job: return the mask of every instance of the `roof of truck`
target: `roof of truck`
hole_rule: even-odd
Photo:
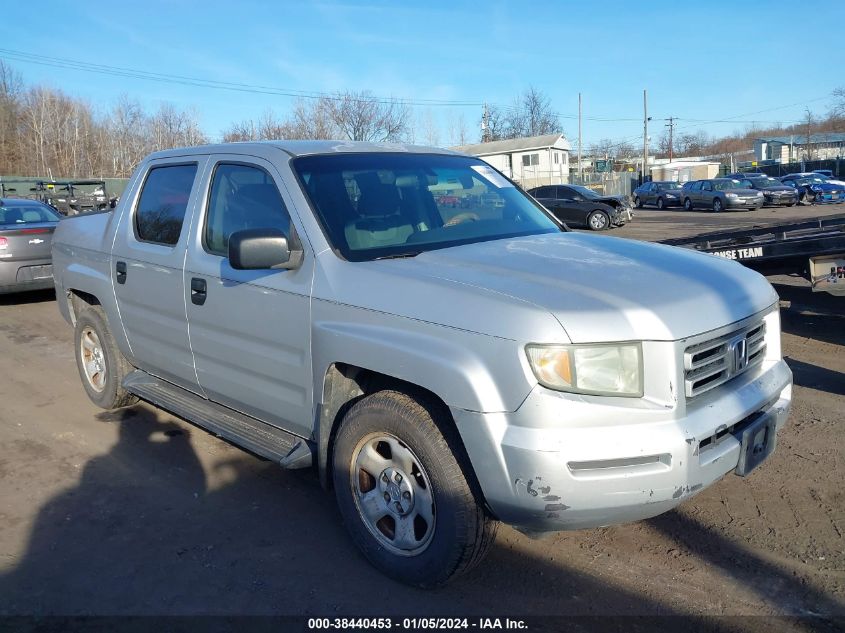
[[[268,148],[277,148],[293,156],[339,153],[384,152],[403,152],[448,154],[459,155],[459,153],[448,149],[400,143],[374,143],[359,141],[329,140],[269,140],[265,141],[253,141],[213,144],[163,150],[155,153],[151,156],[157,158],[190,155],[188,154],[231,153],[245,154],[266,152]]]

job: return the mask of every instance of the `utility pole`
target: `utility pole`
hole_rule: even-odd
[[[483,109],[481,125],[482,137],[482,142],[488,142],[490,137],[489,130],[489,114],[486,102],[483,105]]]
[[[812,116],[809,108],[805,108],[807,115],[807,133],[806,135],[807,139],[806,150],[807,160],[812,160],[810,142],[811,144],[811,128]]]
[[[580,91],[578,97],[578,162],[579,184],[583,184],[582,157],[582,99]]]
[[[644,117],[643,153],[643,160],[642,181],[646,183],[646,179],[648,171],[648,124],[649,118],[647,114],[647,92],[644,88],[643,95]]]
[[[673,158],[673,140],[674,122],[675,118],[670,116],[667,120],[668,122],[665,127],[669,127],[669,145],[668,149],[669,157],[669,161],[671,162]]]

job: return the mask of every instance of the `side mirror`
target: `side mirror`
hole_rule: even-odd
[[[248,229],[235,232],[230,236],[228,246],[228,258],[232,268],[240,270],[282,269],[294,269],[300,266],[303,256],[303,251],[298,248],[292,250],[284,233],[277,229],[267,228],[265,229]]]

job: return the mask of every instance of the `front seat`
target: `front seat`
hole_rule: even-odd
[[[356,178],[361,194],[357,207],[357,218],[347,223],[344,231],[348,246],[353,250],[370,249],[404,244],[414,230],[413,226],[403,215],[400,208],[401,200],[396,187],[392,184],[382,184],[375,173],[366,173]]]

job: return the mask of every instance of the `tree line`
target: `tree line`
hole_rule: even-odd
[[[90,104],[59,89],[45,86],[26,86],[20,74],[0,60],[0,175],[38,175],[48,177],[127,177],[146,154],[160,149],[201,144],[209,140],[200,128],[196,111],[178,109],[170,103],[163,103],[155,112],[147,113],[136,100],[124,96],[105,112],[94,109]]]
[[[124,95],[108,108],[94,108],[91,104],[54,87],[26,85],[21,75],[0,59],[0,174],[81,177],[127,177],[146,154],[157,150],[208,143],[212,139],[201,129],[198,112],[194,108],[180,109],[166,102],[153,111],[147,112],[138,101]],[[432,145],[465,145],[484,140],[499,140],[564,132],[558,115],[552,108],[548,96],[531,86],[506,106],[489,106],[478,124],[478,133],[470,133],[465,116],[449,111],[439,126],[430,108],[416,112],[403,100],[379,98],[368,91],[342,91],[316,99],[295,100],[287,116],[281,117],[270,109],[258,118],[233,123],[221,134],[224,142],[273,139],[333,139],[378,142],[407,142]],[[673,151],[676,156],[729,154],[750,148],[754,138],[767,135],[804,134],[809,125],[813,133],[845,130],[845,89],[834,90],[834,107],[826,117],[790,126],[777,126],[767,129],[753,127],[718,138],[711,138],[703,131],[675,134]],[[604,139],[584,147],[588,155],[629,160],[642,154],[637,142]],[[668,155],[668,135],[664,134],[657,140],[657,155]],[[446,139],[440,136],[445,127]]]

